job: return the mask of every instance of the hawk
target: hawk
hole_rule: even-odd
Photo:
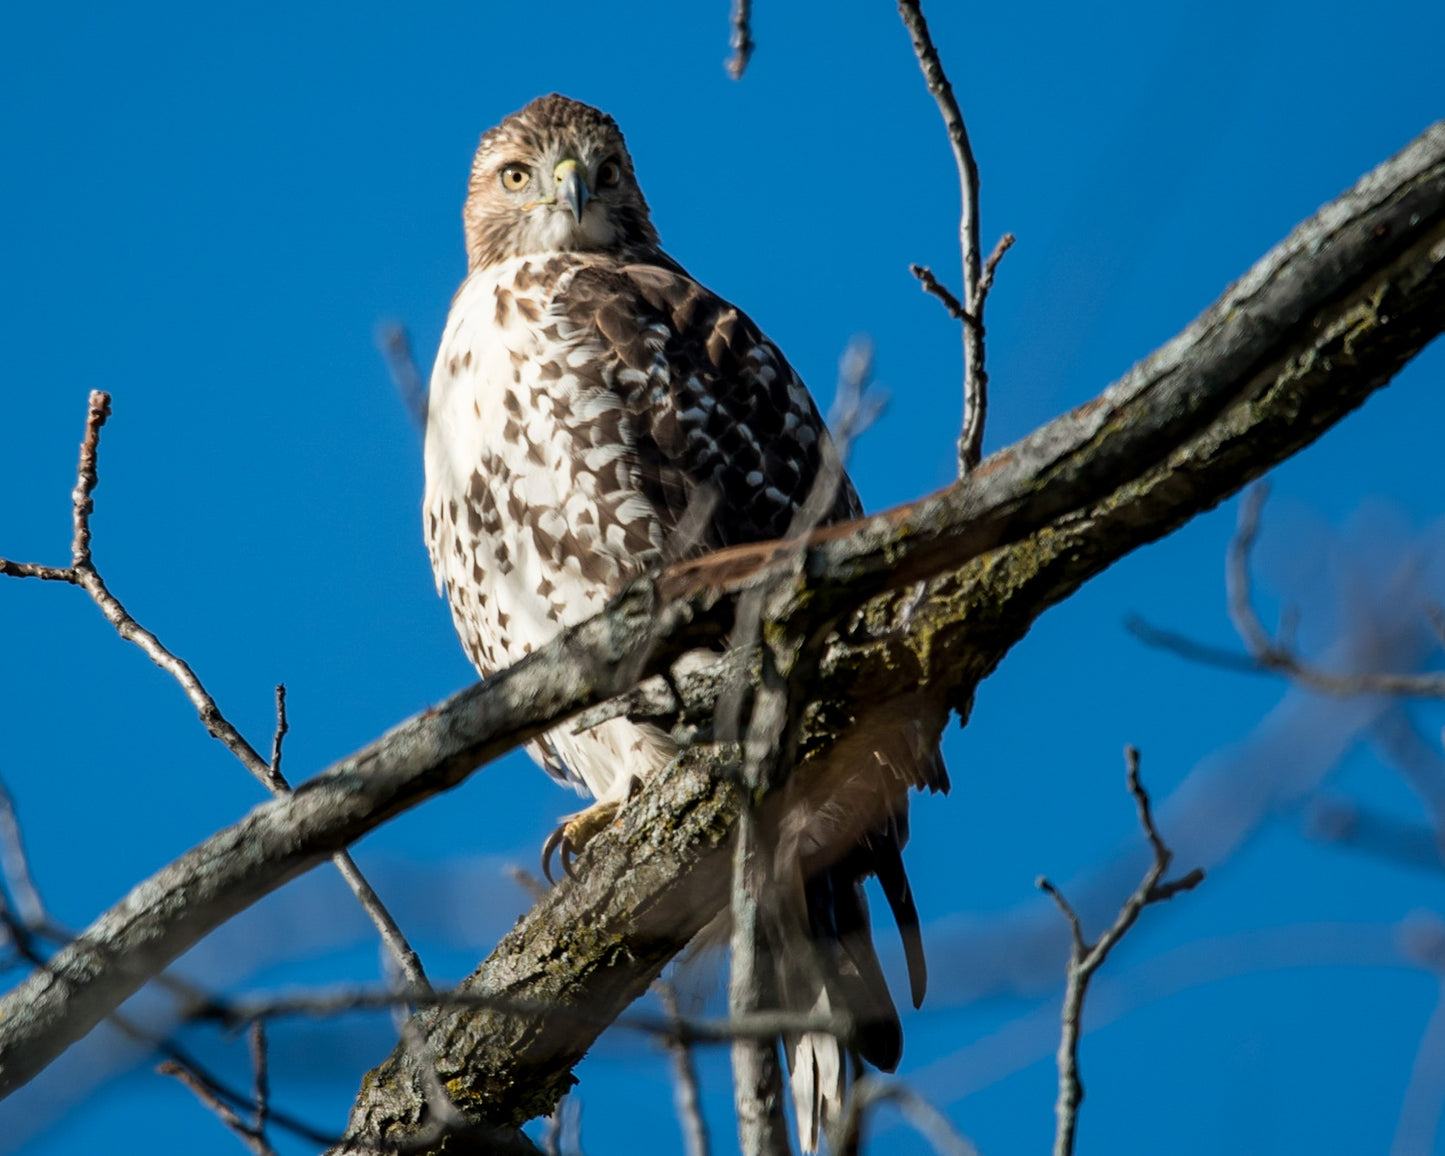
[[[808,391],[782,354],[740,310],[701,285],[661,248],[627,148],[611,116],[555,93],[535,100],[481,136],[462,213],[469,270],[453,301],[431,379],[425,445],[424,527],[433,569],[467,654],[483,677],[505,668],[601,608],[628,578],[676,559],[679,549],[705,550],[782,537],[820,471],[829,433]],[[779,951],[781,999],[801,1011],[846,1006],[861,1026],[854,1045],[862,1059],[892,1071],[901,1054],[901,1029],[871,941],[862,879],[876,873],[903,935],[915,1007],[922,999],[925,975],[917,915],[902,864],[909,787],[947,788],[940,754],[913,720],[892,718],[849,748],[843,779],[792,806],[787,823],[798,894],[788,898],[802,950],[823,965],[802,967],[798,951]],[[527,748],[551,775],[597,801],[565,822],[543,853],[560,841],[564,859],[625,804],[633,783],[666,765],[677,749],[659,728],[616,717],[577,735],[560,727]],[[851,1064],[833,1036],[811,1034],[785,1041],[802,1142],[809,1152],[840,1108]],[[856,518],[863,512],[851,483],[842,479],[828,521]],[[686,512],[710,510],[692,534],[678,534]]]

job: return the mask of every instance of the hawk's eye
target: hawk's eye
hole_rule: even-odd
[[[508,165],[501,170],[500,177],[503,187],[509,191],[516,192],[524,188],[530,182],[530,174],[524,167],[517,165]]]
[[[610,158],[602,163],[598,170],[597,179],[598,188],[607,188],[617,185],[621,176],[621,167],[617,160]]]

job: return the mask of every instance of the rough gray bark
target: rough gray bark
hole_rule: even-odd
[[[1133,548],[1168,532],[1304,446],[1379,388],[1445,326],[1445,125],[1441,123],[1295,230],[1191,326],[1095,399],[989,459],[966,480],[910,506],[814,534],[785,612],[793,629],[846,622],[823,656],[806,717],[798,778],[822,749],[866,740],[873,721],[907,711],[938,729],[952,707],[966,717],[975,687],[1042,611]],[[400,811],[460,782],[477,766],[583,709],[617,695],[685,649],[725,635],[738,593],[774,575],[776,547],[751,545],[697,560],[627,588],[605,611],[514,668],[407,722],[280,800],[269,801],[140,885],[51,962],[0,1001],[0,1095],[25,1082],[165,965],[225,919]],[[725,900],[727,870],[715,866],[741,802],[721,759],[700,748],[648,786],[619,825],[588,846],[584,879],[549,892],[467,982],[471,991],[560,1008],[552,1017],[470,1008],[424,1012],[419,1022],[451,1096],[479,1123],[511,1127],[550,1109],[586,1048]],[[350,1124],[351,1148],[415,1135],[425,1123],[425,1098],[410,1055],[399,1053],[366,1079]],[[446,1152],[489,1150],[486,1142],[453,1137]]]

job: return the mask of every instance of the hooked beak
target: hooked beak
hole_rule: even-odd
[[[572,159],[565,159],[557,165],[554,172],[556,202],[567,206],[577,223],[580,223],[590,193],[577,161]]]

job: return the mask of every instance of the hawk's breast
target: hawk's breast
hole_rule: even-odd
[[[557,631],[596,612],[629,571],[661,548],[661,529],[649,505],[635,489],[629,468],[629,424],[598,347],[554,305],[575,272],[567,258],[520,258],[472,274],[457,294],[433,372],[426,443],[426,530],[435,573],[446,588],[455,619],[474,662],[486,673],[505,667],[556,635]]]

